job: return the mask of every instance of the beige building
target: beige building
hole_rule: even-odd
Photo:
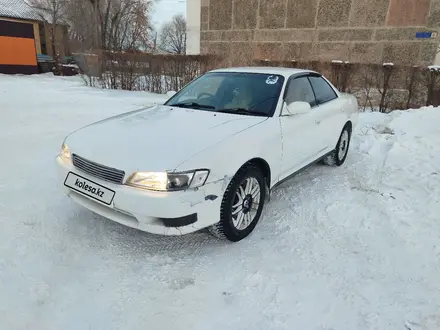
[[[187,16],[186,14],[187,27],[186,25],[187,32],[186,55],[195,55],[200,54],[200,45],[201,23],[201,4],[200,0],[186,0],[186,10]]]
[[[192,27],[188,35],[189,53],[198,53],[197,44],[201,54],[213,53],[223,56],[229,65],[250,64],[253,59],[284,60],[344,60],[354,62],[372,62],[379,63],[390,62],[409,65],[418,64],[435,64],[440,37],[436,36],[440,29],[440,0],[188,0],[188,21],[188,25]],[[200,26],[200,37],[193,29]],[[193,14],[198,14],[197,7],[200,8],[200,17]]]

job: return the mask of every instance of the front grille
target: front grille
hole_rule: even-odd
[[[74,166],[84,172],[90,175],[98,178],[103,180],[118,184],[122,184],[125,175],[124,171],[112,168],[90,161],[79,156],[75,154],[72,154],[72,161]]]

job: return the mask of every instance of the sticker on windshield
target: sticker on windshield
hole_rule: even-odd
[[[274,76],[272,75],[268,77],[266,81],[266,84],[272,85],[276,84],[279,78],[278,76]]]

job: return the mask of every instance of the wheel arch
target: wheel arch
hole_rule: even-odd
[[[244,164],[241,166],[239,170],[246,166],[253,165],[259,168],[262,172],[265,178],[267,186],[270,187],[271,181],[271,170],[270,166],[267,161],[262,158],[257,157],[249,160]]]
[[[255,216],[247,226],[243,229],[235,227],[232,210],[234,199],[238,191],[238,187],[244,182],[239,181],[246,177],[247,171],[251,171],[255,174],[257,169],[261,171],[261,175],[258,172],[259,182],[260,182],[262,174],[265,181],[269,182],[271,174],[268,162],[262,158],[256,157],[247,161],[237,170],[224,193],[220,208],[220,221],[209,228],[209,231],[215,236],[221,239],[226,239],[233,242],[237,242],[245,238],[253,231],[259,220],[261,215],[268,191],[266,187],[261,187],[260,197],[262,200],[255,205],[258,205],[258,209]]]

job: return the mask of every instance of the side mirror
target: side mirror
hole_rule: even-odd
[[[168,91],[166,94],[167,97],[170,98],[174,96],[177,92],[175,91]]]
[[[290,116],[295,115],[306,114],[310,112],[311,111],[311,107],[309,103],[307,102],[301,102],[297,101],[299,102],[293,102],[289,104],[285,103],[283,109],[282,115],[285,116]]]

